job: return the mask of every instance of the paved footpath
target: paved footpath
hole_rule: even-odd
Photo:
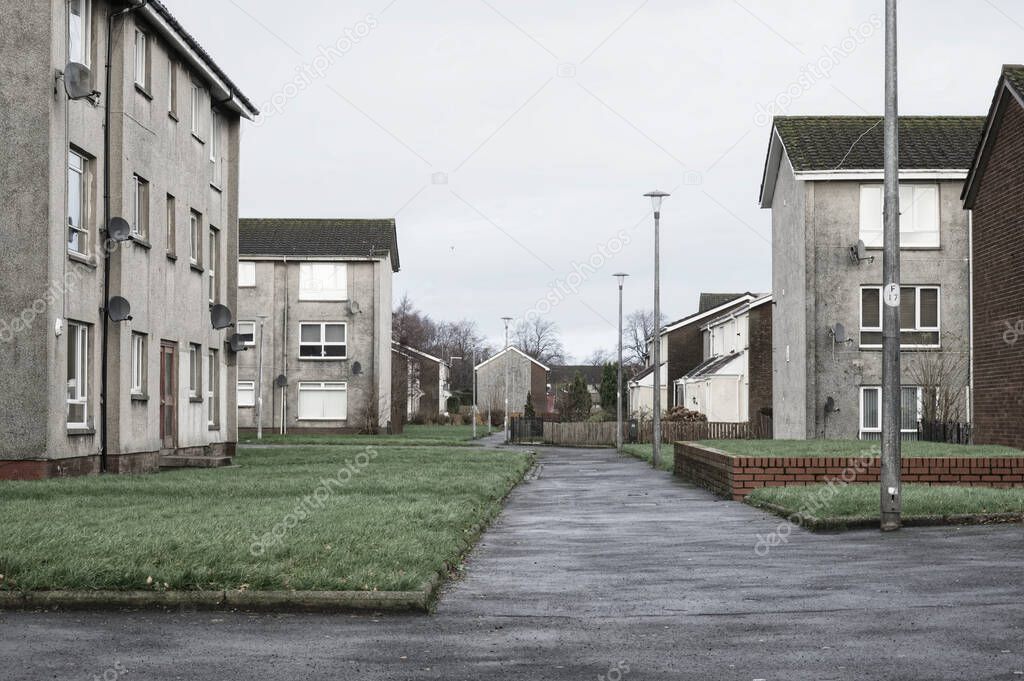
[[[543,449],[539,475],[513,491],[505,511],[470,557],[463,579],[447,586],[434,615],[381,616],[255,615],[240,613],[49,613],[0,614],[0,679],[246,680],[307,679],[601,679],[635,681],[658,679],[821,680],[1024,679],[1024,532],[1020,526],[910,529],[892,535],[868,531],[817,536],[797,530],[763,556],[754,551],[759,539],[778,528],[779,519],[737,503],[725,501],[608,450]]]

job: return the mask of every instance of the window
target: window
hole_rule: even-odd
[[[191,264],[198,266],[200,261],[200,249],[199,240],[201,220],[201,215],[197,212],[193,210],[190,214],[189,249]]]
[[[347,384],[332,382],[312,383],[298,383],[298,420],[347,420]]]
[[[207,392],[208,426],[216,426],[219,421],[219,371],[218,354],[216,350],[210,349],[207,356],[208,370],[207,375],[208,379]]]
[[[255,346],[256,324],[254,321],[238,321],[236,327],[236,331],[243,341],[245,346]]]
[[[345,359],[347,355],[346,340],[347,333],[346,324],[342,323],[300,323],[300,357],[318,359]]]
[[[90,61],[91,45],[91,0],[69,0],[69,15],[68,61],[89,65]]]
[[[201,347],[196,344],[190,344],[189,349],[189,395],[191,399],[201,398],[202,374],[202,354]]]
[[[939,238],[939,192],[937,184],[900,184],[900,236],[901,248],[936,248],[940,245]],[[867,247],[880,248],[883,244],[883,232],[884,194],[882,185],[862,185],[860,197],[860,237]]]
[[[147,362],[146,347],[146,335],[139,333],[133,333],[131,339],[132,346],[131,347],[131,389],[130,391],[132,395],[144,395],[146,392],[146,366]]]
[[[86,178],[87,160],[81,155],[69,149],[68,158],[68,191],[67,195],[68,211],[68,232],[67,236],[69,252],[84,254],[88,252],[87,204],[87,185]]]
[[[149,83],[148,76],[148,43],[147,36],[141,29],[136,29],[135,34],[135,54],[134,77],[135,83],[143,88],[148,88]]]
[[[200,136],[200,116],[202,105],[201,87],[196,83],[191,81],[190,98],[190,111],[191,131],[195,136]]]
[[[934,286],[901,287],[900,313],[901,347],[938,347],[940,343],[940,316],[939,305],[940,297],[939,288]],[[861,347],[882,347],[882,287],[861,287],[861,322],[860,343]]]
[[[218,159],[220,122],[218,113],[214,110],[211,110],[211,124],[209,140],[209,155],[210,161],[216,163]]]
[[[861,439],[877,439],[877,435],[881,433],[881,388],[876,386],[861,388],[860,419]],[[921,416],[922,392],[921,388],[916,386],[902,386],[900,391],[901,411],[901,433],[908,434],[916,434]]]
[[[67,427],[88,428],[89,348],[89,326],[74,322],[69,322],[67,329]]]
[[[137,174],[133,176],[133,211],[132,234],[141,238],[145,238],[148,233],[149,203],[149,182]]]
[[[239,262],[238,269],[238,287],[242,288],[255,287],[256,285],[256,262]]]
[[[238,381],[237,386],[237,407],[254,407],[256,402],[255,381]]]
[[[299,274],[299,300],[343,301],[347,299],[347,271],[345,263],[301,263]]]
[[[176,201],[174,196],[167,194],[166,199],[166,252],[168,256],[176,256]]]
[[[178,111],[177,101],[178,97],[177,84],[177,63],[172,59],[168,61],[168,111],[176,120]]]
[[[218,233],[216,229],[211,226],[209,234],[209,246],[206,258],[209,281],[209,302],[212,304],[216,302],[218,298],[218,282],[216,274],[218,261]]]

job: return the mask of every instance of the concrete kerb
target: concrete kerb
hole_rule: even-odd
[[[1013,512],[1011,513],[971,514],[903,516],[902,523],[904,527],[921,527],[934,526],[1024,523],[1024,513]],[[855,517],[843,516],[820,518],[812,518],[801,516],[799,526],[813,532],[838,532],[868,529],[878,529],[880,521],[878,517]],[[793,511],[771,503],[754,501],[748,499],[741,503],[766,511],[787,519],[794,515]]]

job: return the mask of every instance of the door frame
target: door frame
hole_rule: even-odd
[[[176,449],[178,436],[178,369],[177,354],[178,346],[176,342],[162,340],[160,344],[159,398],[159,421],[161,445],[161,449]],[[166,423],[167,408],[170,404],[171,424]],[[170,357],[170,376],[167,375],[168,367],[165,359]]]

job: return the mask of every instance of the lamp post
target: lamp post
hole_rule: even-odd
[[[661,433],[661,411],[660,340],[660,215],[662,200],[670,194],[656,190],[644,195],[651,199],[654,218],[654,343],[653,353],[654,375],[653,413],[653,431],[652,438],[653,442],[652,463],[656,469],[660,463]]]
[[[502,318],[505,328],[505,341],[504,352],[505,356],[504,367],[504,389],[505,393],[504,404],[504,416],[503,420],[506,442],[509,442],[509,355],[508,351],[509,347],[509,324],[513,318],[508,316]]]
[[[623,373],[622,369],[623,353],[623,286],[625,277],[630,276],[625,273],[616,273],[612,275],[618,279],[618,348],[616,404],[617,416],[617,427],[616,442],[617,450],[620,454],[623,449],[623,430],[622,383]]]

